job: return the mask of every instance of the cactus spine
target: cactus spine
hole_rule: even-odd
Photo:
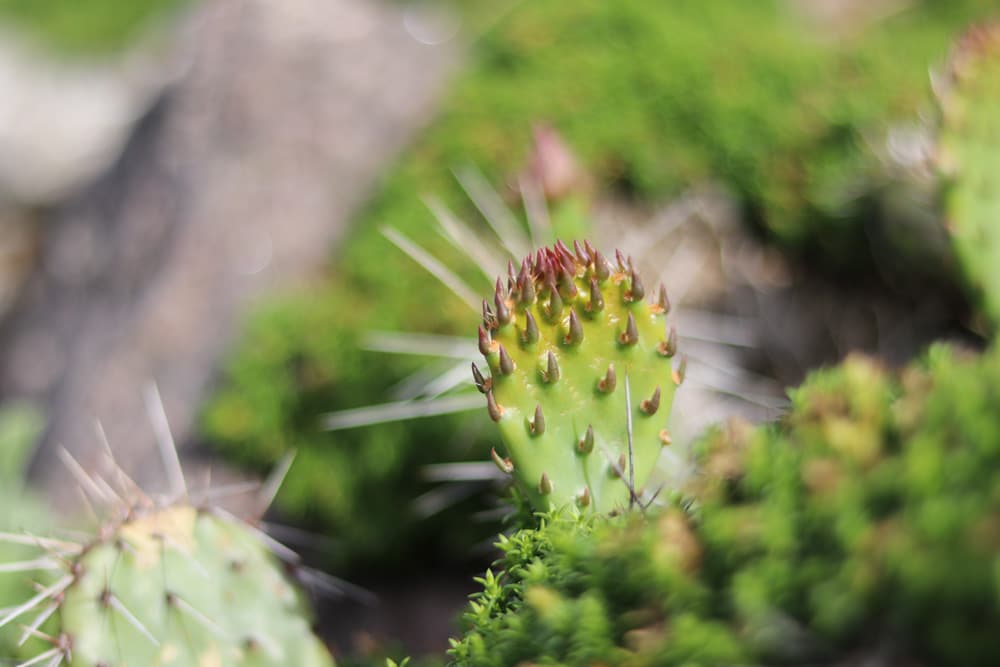
[[[510,264],[506,281],[498,278],[491,300],[482,302],[483,323],[479,330],[479,347],[491,374],[487,377],[473,364],[473,380],[485,395],[489,416],[500,425],[509,459],[493,453],[494,460],[504,472],[510,472],[536,509],[570,506],[582,511],[610,512],[637,501],[662,449],[670,440],[666,426],[674,391],[683,379],[683,363],[675,370],[671,362],[677,351],[677,333],[665,323],[670,304],[662,287],[648,301],[645,287],[631,260],[618,253],[614,266],[592,245],[575,243],[573,251],[561,242],[523,259],[518,272]]]

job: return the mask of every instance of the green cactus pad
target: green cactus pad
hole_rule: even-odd
[[[477,386],[486,394],[489,414],[500,426],[509,458],[493,453],[496,464],[513,477],[537,510],[573,505],[583,511],[606,512],[625,507],[639,498],[664,445],[671,441],[666,425],[675,389],[683,377],[683,362],[675,371],[676,333],[664,323],[670,305],[662,287],[649,303],[645,288],[628,259],[619,254],[614,266],[588,243],[570,249],[560,242],[523,260],[518,274],[510,265],[506,284],[499,278],[491,304],[484,301],[479,343],[492,375],[486,379],[475,366],[473,372]]]
[[[312,633],[303,601],[285,574],[280,563],[252,529],[237,521],[184,504],[161,509],[132,510],[124,521],[106,526],[92,543],[81,545],[45,542],[58,565],[55,584],[26,611],[52,609],[52,619],[42,629],[52,645],[43,650],[73,667],[136,667],[140,666],[219,667],[224,665],[328,667],[333,664],[324,646]]]
[[[957,255],[972,286],[981,295],[983,309],[995,326],[1000,323],[1000,190],[1000,21],[968,31],[960,41],[952,57],[944,86],[939,96],[942,118],[938,163],[947,180],[945,202],[948,227],[952,234]]]

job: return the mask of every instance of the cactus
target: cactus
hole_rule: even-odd
[[[945,202],[947,225],[952,234],[955,250],[969,280],[981,297],[983,309],[994,325],[1000,324],[1000,236],[996,231],[1000,223],[1000,113],[1000,21],[969,30],[959,42],[953,54],[938,96],[941,113],[938,164],[946,179]]]
[[[757,428],[735,424],[707,435],[698,448],[701,472],[686,491],[686,501],[653,513],[605,519],[551,516],[540,526],[501,539],[503,573],[484,577],[466,615],[467,633],[452,644],[453,662],[460,667],[522,664],[714,665],[725,664],[995,665],[1000,654],[1000,597],[995,583],[1000,511],[996,472],[1000,466],[1000,421],[996,409],[996,388],[1000,382],[1000,349],[971,359],[942,346],[897,376],[866,359],[852,356],[839,368],[818,373],[793,394],[793,410],[780,425]]]
[[[266,546],[241,523],[183,504],[164,508],[136,509],[119,523],[103,527],[93,541],[83,544],[37,538],[45,552],[38,565],[56,576],[36,596],[4,615],[3,624],[38,610],[25,633],[45,638],[51,645],[35,657],[48,663],[92,667],[118,665],[299,665],[317,667],[332,664],[322,644],[312,635],[301,599]],[[37,630],[51,615],[56,620],[51,630]]]
[[[637,501],[664,445],[670,443],[667,421],[676,386],[683,380],[684,362],[675,370],[671,361],[677,350],[677,333],[664,322],[670,306],[662,286],[651,303],[646,300],[646,290],[631,261],[619,253],[614,267],[592,245],[575,243],[573,251],[560,242],[523,260],[518,274],[510,264],[507,279],[496,282],[492,303],[483,302],[483,325],[479,330],[479,350],[486,358],[491,375],[487,379],[473,363],[474,382],[485,395],[489,416],[500,425],[509,459],[493,452],[494,461],[504,471],[512,474],[535,509],[573,505],[583,511],[609,512]]]
[[[206,667],[216,665],[332,667],[333,662],[320,640],[312,634],[306,604],[286,573],[282,560],[295,563],[293,553],[255,528],[220,509],[193,502],[199,495],[189,493],[172,446],[166,459],[172,490],[168,501],[145,495],[116,464],[109,482],[88,473],[64,451],[62,456],[90,501],[105,510],[106,518],[94,533],[75,541],[15,533],[0,534],[0,541],[34,547],[38,553],[21,561],[0,564],[0,571],[38,572],[37,593],[21,604],[0,611],[0,628],[22,623],[20,644],[28,644],[28,656],[20,666],[34,665],[87,667],[142,666]],[[269,502],[289,465],[282,465],[280,473],[263,486],[260,499]]]

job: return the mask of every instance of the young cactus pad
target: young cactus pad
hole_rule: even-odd
[[[498,278],[492,303],[485,301],[478,343],[490,369],[489,379],[473,365],[475,385],[486,395],[489,415],[499,424],[509,459],[492,452],[495,463],[513,476],[536,510],[573,505],[583,511],[610,512],[638,500],[664,445],[670,444],[667,421],[676,386],[683,380],[684,366],[672,367],[677,345],[676,332],[664,322],[670,306],[662,286],[650,302],[631,261],[618,253],[615,266],[589,244],[574,243],[574,251],[561,242],[523,259],[518,273],[510,264],[506,281]]]
[[[939,163],[946,176],[948,186],[945,194],[946,214],[958,257],[970,281],[981,296],[984,311],[995,327],[1000,325],[1000,185],[1000,21],[968,30],[960,41],[951,59],[948,78],[939,96],[942,118],[939,154]]]
[[[332,667],[332,660],[319,640],[312,634],[305,605],[276,558],[249,526],[235,520],[182,503],[171,507],[131,511],[123,521],[106,525],[92,542],[83,544],[37,538],[36,543],[49,553],[30,564],[55,574],[34,598],[0,616],[0,624],[16,621],[26,624],[25,635],[35,634],[48,640],[42,651],[22,664],[69,665],[76,667],[125,667],[152,666],[205,667],[226,665]]]

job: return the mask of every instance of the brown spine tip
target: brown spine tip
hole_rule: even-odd
[[[668,314],[671,306],[665,286],[661,284],[659,287],[658,294],[657,304],[662,312],[664,314]]]
[[[534,280],[528,267],[527,261],[522,261],[521,268],[516,281],[519,302],[523,305],[530,305],[534,302],[536,294],[535,293]]]
[[[511,459],[502,457],[496,452],[495,448],[491,448],[491,458],[500,471],[506,474],[511,474],[514,469]]]
[[[528,346],[538,341],[540,335],[536,320],[535,319],[530,310],[525,310],[525,326],[521,334],[521,342]]]
[[[632,268],[630,276],[630,288],[626,293],[627,300],[632,301],[638,301],[644,298],[645,294],[644,286],[638,273]]]
[[[511,313],[509,308],[506,303],[506,296],[502,286],[498,277],[494,297],[496,319],[499,326],[507,325],[511,320]]]
[[[541,495],[548,495],[552,493],[553,489],[553,485],[551,481],[545,472],[543,472],[540,479],[538,486],[538,490]]]
[[[578,290],[572,272],[565,268],[564,266],[560,272],[559,281],[559,286],[561,289],[561,295],[566,299],[574,299],[578,294]]]
[[[544,378],[545,382],[551,384],[556,382],[560,379],[561,373],[556,356],[550,349],[547,354],[546,370]]]
[[[586,432],[579,440],[577,444],[577,449],[579,453],[585,455],[590,454],[593,450],[595,442],[594,432],[592,425],[588,425]]]
[[[633,314],[629,312],[625,330],[619,337],[620,342],[624,345],[630,346],[638,343],[639,337],[637,326]]]
[[[499,370],[504,375],[508,375],[512,374],[515,368],[515,364],[503,344],[499,344]]]
[[[573,248],[577,262],[582,265],[586,265],[589,264],[589,254],[585,248],[585,247],[580,244],[579,240],[574,240],[573,244]]]
[[[488,390],[486,394],[487,400],[487,407],[490,418],[495,422],[499,422],[503,414],[503,408],[496,401],[492,390]]]
[[[483,326],[488,330],[496,330],[498,327],[498,323],[496,317],[493,313],[486,299],[482,300],[482,316]]]
[[[658,385],[649,399],[645,399],[640,402],[640,410],[647,415],[653,415],[657,412],[660,405],[661,394],[661,390]]]
[[[599,251],[595,250],[594,261],[594,272],[598,280],[602,282],[606,280],[610,277],[610,269],[608,261]]]
[[[659,431],[659,438],[663,446],[669,446],[672,442],[672,438],[669,433],[667,429],[663,429]]]
[[[673,382],[678,386],[682,384],[685,378],[686,373],[687,361],[686,357],[682,357],[679,366],[673,370],[672,375]]]
[[[551,319],[557,319],[563,310],[563,301],[555,284],[550,281],[549,293],[548,314]]]
[[[570,345],[576,345],[583,341],[584,334],[582,324],[574,309],[571,309],[568,321],[568,326],[566,335],[564,339],[565,344]]]
[[[598,383],[598,389],[603,393],[612,393],[616,387],[616,372],[613,364],[609,364],[608,368],[605,375]]]
[[[670,358],[676,354],[678,345],[676,327],[671,324],[666,339],[659,344],[657,348],[658,352],[663,356]]]
[[[484,377],[474,362],[471,364],[474,383],[476,387],[480,392],[485,394],[490,389],[491,381]]]
[[[488,356],[493,350],[493,342],[489,334],[487,329],[482,326],[478,327],[478,344],[479,350],[484,356]]]
[[[616,249],[615,252],[616,261],[618,270],[623,273],[626,269],[628,265],[623,254],[620,249]]]
[[[536,436],[542,435],[545,431],[545,422],[543,412],[540,404],[536,404],[536,408],[534,412],[534,416],[529,425],[531,433]]]
[[[590,284],[590,300],[587,307],[590,312],[598,312],[604,309],[605,305],[602,293],[595,277],[591,277]]]
[[[576,502],[577,506],[581,508],[585,508],[589,506],[591,502],[591,495],[589,487],[585,487],[576,495]]]

